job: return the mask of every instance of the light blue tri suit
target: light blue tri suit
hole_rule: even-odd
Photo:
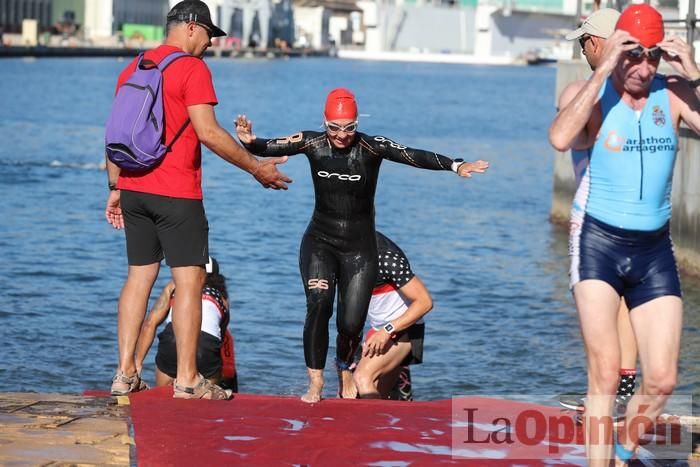
[[[665,76],[657,75],[653,80],[647,101],[642,111],[636,111],[624,103],[609,78],[599,101],[602,117],[601,127],[590,153],[589,164],[582,176],[572,207],[572,223],[570,243],[571,265],[571,286],[585,279],[603,280],[612,286],[626,301],[630,310],[655,298],[667,295],[681,296],[677,267],[673,254],[669,227],[671,186],[678,141],[672,118]]]

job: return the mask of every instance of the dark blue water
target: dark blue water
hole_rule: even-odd
[[[428,318],[424,365],[413,368],[416,397],[431,400],[463,394],[552,394],[585,388],[584,357],[574,308],[567,286],[566,232],[549,224],[553,153],[546,141],[546,131],[553,114],[555,69],[371,63],[318,59],[282,61],[209,60],[221,104],[216,108],[219,121],[229,129],[237,112],[250,115],[260,136],[281,136],[302,129],[319,129],[324,94],[334,86],[348,86],[355,90],[361,107],[363,132],[383,134],[402,143],[469,159],[485,158],[492,163],[488,174],[464,181],[451,174],[422,171],[390,163],[383,166],[376,198],[377,227],[398,242],[434,296],[435,308]],[[0,60],[0,215],[0,256],[3,261],[0,278],[0,391],[36,390],[74,393],[89,388],[107,388],[116,364],[116,302],[127,269],[123,233],[111,229],[102,217],[107,194],[105,173],[100,170],[103,128],[118,72],[126,64],[112,59],[84,60]],[[297,265],[298,246],[314,205],[306,158],[294,157],[283,168],[295,181],[288,192],[263,191],[253,179],[207,152],[204,158],[204,194],[211,229],[210,246],[230,284],[241,391],[254,393],[297,394],[304,388],[305,372],[301,340],[305,306]],[[686,307],[679,392],[699,394],[700,295],[695,281],[685,277]],[[327,396],[335,393],[334,371],[327,371]],[[149,356],[146,374],[152,379],[153,355]],[[165,268],[157,285],[162,286],[169,277]]]

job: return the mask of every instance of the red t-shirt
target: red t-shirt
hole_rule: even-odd
[[[159,165],[150,171],[140,172],[121,171],[117,186],[122,189],[179,198],[202,199],[201,180],[201,146],[193,127],[190,123]],[[202,104],[217,105],[217,100],[210,71],[204,61],[195,57],[184,57],[178,59],[167,67],[163,75],[163,91],[165,134],[165,143],[169,145],[174,136],[188,118],[187,106]],[[145,53],[145,58],[158,63],[169,54],[181,49],[168,45],[162,45]],[[135,58],[120,74],[117,85],[117,89],[128,79],[135,69],[137,61]]]

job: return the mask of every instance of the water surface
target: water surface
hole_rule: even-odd
[[[388,162],[383,165],[376,198],[377,226],[405,250],[414,268],[433,294],[435,309],[428,317],[424,364],[413,369],[416,398],[437,399],[463,394],[554,394],[585,389],[585,361],[573,303],[567,288],[566,232],[548,222],[552,181],[552,153],[545,136],[553,112],[555,71],[551,68],[532,68],[378,63],[325,59],[269,60],[211,60],[210,64],[221,104],[216,109],[221,124],[230,128],[237,113],[250,115],[257,135],[272,137],[320,127],[324,94],[334,86],[348,86],[356,91],[360,107],[362,132],[384,135],[409,146],[431,149],[455,157],[490,160],[489,174],[464,180],[446,172],[422,171]],[[52,391],[74,393],[90,388],[107,388],[116,365],[116,302],[126,271],[124,237],[105,223],[103,213],[107,193],[105,172],[100,171],[103,129],[118,72],[127,63],[113,59],[47,59],[0,61],[0,189],[0,254],[5,263],[0,273],[0,340],[4,343],[0,368],[0,391]],[[302,156],[293,157],[282,169],[295,180],[287,193],[262,190],[253,179],[207,151],[204,158],[205,205],[210,223],[210,247],[229,280],[240,387],[246,393],[299,394],[306,380],[301,338],[305,309],[297,259],[299,244],[314,205],[307,160]],[[684,277],[686,308],[678,392],[699,394],[700,295],[695,281]],[[327,397],[336,392],[332,371],[327,371]],[[153,351],[147,360],[146,375],[152,381]],[[165,268],[156,286],[163,286],[169,275]]]

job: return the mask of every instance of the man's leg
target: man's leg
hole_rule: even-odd
[[[411,345],[405,334],[400,341],[394,344],[383,354],[371,357],[363,357],[360,361],[354,373],[354,382],[357,387],[360,398],[384,398],[388,395],[379,392],[379,381],[382,376],[387,374],[400,367],[401,363],[406,357],[410,353]],[[390,389],[393,385],[386,385]]]
[[[641,415],[636,420],[649,422],[642,425],[634,424],[639,430],[620,438],[625,448],[630,450],[639,444],[639,438],[661,412],[676,383],[680,340],[682,329],[682,300],[675,296],[664,296],[645,303],[633,309],[631,313],[632,324],[636,335],[643,378],[640,391],[629,401],[626,420],[634,420],[636,415]]]
[[[118,307],[118,322],[119,372],[126,376],[131,376],[137,373],[134,358],[136,344],[146,312],[149,297],[154,283],[158,275],[160,263],[154,263],[143,266],[129,266],[128,275],[120,295]]]
[[[637,360],[637,347],[636,340],[630,317],[630,313],[624,301],[622,299],[618,313],[617,325],[621,355],[621,362],[620,377],[617,392],[617,399],[624,405],[633,395],[635,388],[635,384]]]
[[[616,323],[620,300],[618,293],[608,283],[598,280],[585,280],[575,284],[574,293],[587,358],[588,386],[585,415],[587,457],[591,466],[607,466],[612,456],[611,444],[612,438],[612,414],[613,402],[619,376],[620,354]]]
[[[175,285],[175,294],[172,321],[176,342],[177,352],[177,374],[176,381],[179,386],[192,387],[199,381],[196,358],[199,334],[201,329],[202,311],[202,292],[205,280],[205,269],[200,266],[184,266],[182,267],[172,267],[171,271]]]
[[[382,375],[379,379],[377,390],[383,396],[381,397],[391,400],[407,400],[402,397],[400,386],[401,382],[401,376],[407,376],[410,382],[410,376],[409,367],[399,365],[387,374]]]

